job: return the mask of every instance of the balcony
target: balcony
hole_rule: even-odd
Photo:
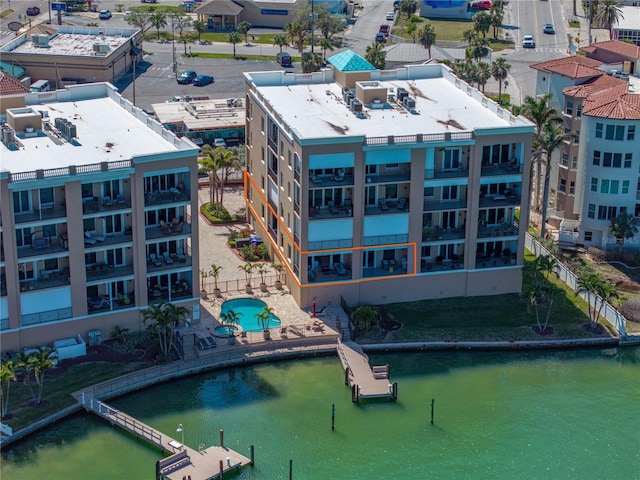
[[[452,259],[441,259],[437,257],[435,261],[432,259],[426,258],[422,258],[421,261],[420,273],[425,273],[446,272],[458,270],[462,270],[464,267],[464,260],[460,257],[456,256]]]
[[[39,208],[35,207],[34,206],[33,211],[16,213],[15,216],[15,224],[29,223],[62,218],[66,218],[66,206],[57,206],[52,203],[49,204],[41,204]]]
[[[354,186],[354,176],[351,174],[346,174],[342,176],[328,175],[310,176],[309,183],[309,189],[320,188],[334,188],[344,186]]]
[[[488,208],[502,206],[515,205],[519,205],[521,201],[521,197],[518,195],[503,195],[488,195],[480,198],[479,203],[479,208]]]
[[[523,165],[517,163],[515,164],[505,163],[500,164],[482,165],[481,170],[481,176],[502,176],[507,175],[522,174]]]
[[[422,238],[423,242],[438,242],[450,240],[459,240],[465,238],[465,228],[443,228],[439,226],[434,227],[424,227],[423,232]]]
[[[98,263],[86,267],[86,282],[93,282],[99,280],[117,277],[129,276],[133,276],[133,265],[119,266],[115,267],[102,263]]]
[[[150,257],[147,260],[147,272],[149,273],[160,272],[171,269],[188,267],[192,267],[192,257],[189,255],[184,255],[181,251],[181,256],[175,253],[171,254],[167,254],[170,261],[169,261],[163,256],[158,256],[154,259]]]
[[[411,178],[411,172],[409,168],[408,168],[403,171],[400,171],[391,173],[377,174],[366,174],[366,183],[369,184],[399,183],[404,182],[410,182]]]
[[[145,206],[154,206],[175,203],[182,203],[190,201],[190,197],[188,189],[182,192],[177,189],[170,189],[170,190],[153,193],[145,193]]]
[[[53,254],[57,254],[68,250],[64,245],[54,240],[55,237],[43,237],[38,239],[30,246],[22,246],[17,248],[17,255],[18,259],[40,256],[50,256]]]
[[[503,255],[495,256],[496,255],[486,256],[479,255],[476,259],[476,269],[505,267],[512,266],[516,265],[516,259],[514,258],[515,254],[511,254],[507,256]]]
[[[193,295],[191,287],[186,280],[179,280],[170,287],[167,285],[156,285],[148,289],[148,300],[149,304],[176,300],[186,298],[191,298]]]
[[[425,180],[438,179],[468,178],[469,174],[469,170],[462,168],[457,168],[455,169],[441,169],[433,170],[433,169],[425,171]]]
[[[85,250],[96,249],[102,247],[111,246],[124,243],[131,243],[133,240],[132,233],[131,229],[126,231],[113,234],[107,234],[103,236],[99,236],[98,238],[103,238],[103,240],[95,243],[90,242],[89,243],[85,237]],[[97,239],[94,235],[92,239]]]
[[[409,205],[407,199],[403,197],[404,198],[390,200],[380,199],[377,205],[371,205],[365,206],[365,215],[375,215],[402,214],[407,214],[409,211]]]
[[[161,227],[157,225],[149,226],[145,227],[146,240],[152,240],[161,238],[165,239],[173,237],[187,236],[191,235],[191,226],[189,223],[183,222],[181,227],[179,226],[172,227],[170,224],[165,224],[165,227]]]
[[[425,199],[423,205],[423,211],[427,212],[428,211],[451,210],[458,210],[467,208],[467,200],[440,200],[429,198],[431,199]]]
[[[41,271],[41,278],[34,280],[20,281],[20,291],[23,292],[53,288],[70,285],[68,269],[61,269],[61,270],[50,272],[43,275]]]
[[[92,200],[83,200],[83,212],[84,214],[116,212],[120,210],[129,210],[131,207],[131,200],[121,195],[119,195],[114,201],[108,197],[104,198],[101,202],[96,196]]]
[[[353,208],[342,205],[339,206],[328,207],[323,207],[317,206],[313,208],[309,207],[309,220],[323,220],[339,218],[352,217],[353,215]]]
[[[340,270],[341,274],[334,268],[327,266],[323,266],[315,269],[309,268],[308,271],[308,283],[338,282],[352,279],[352,272],[350,268],[344,267],[346,269]]]
[[[478,238],[492,238],[508,236],[516,236],[519,234],[518,227],[511,224],[506,223],[501,225],[479,226],[478,231]]]
[[[135,306],[135,300],[134,293],[131,292],[126,295],[120,295],[116,298],[111,298],[107,296],[102,296],[96,299],[87,299],[88,307],[88,315],[102,313],[110,311],[130,308]]]

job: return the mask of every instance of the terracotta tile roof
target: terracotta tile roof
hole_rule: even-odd
[[[598,66],[602,65],[602,62],[582,56],[574,56],[570,57],[565,57],[551,60],[530,65],[531,68],[541,71],[563,75],[573,79],[586,78],[603,75],[603,71],[597,69]]]
[[[636,94],[628,93],[628,85],[626,81],[623,84],[615,86],[593,93],[583,100],[583,115],[589,115],[603,118],[620,119],[635,119],[640,120],[640,94]]]
[[[0,72],[0,96],[15,95],[23,94],[29,92],[29,88],[23,84],[14,77],[5,73]]]
[[[612,52],[612,53],[620,55],[621,57],[640,58],[640,46],[631,44],[617,40],[606,40],[608,41],[599,42],[580,48],[580,50],[589,53],[593,53],[597,54],[599,50],[603,50],[608,53]]]
[[[602,75],[598,77],[591,78],[578,85],[567,87],[563,90],[563,95],[580,98],[587,98],[589,95],[612,88],[623,88],[625,92],[628,86],[628,82],[608,75]]]

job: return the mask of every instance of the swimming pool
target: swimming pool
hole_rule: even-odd
[[[260,313],[267,304],[260,300],[252,298],[239,298],[225,301],[221,307],[221,314],[227,313],[231,310],[239,314],[239,324],[245,331],[252,332],[262,332],[262,326],[255,315]],[[269,325],[270,328],[278,327],[281,323],[280,319],[276,316],[272,315]]]

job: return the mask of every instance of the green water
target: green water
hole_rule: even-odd
[[[626,479],[640,479],[640,349],[626,349],[613,354],[596,351],[575,351],[560,353],[424,353],[372,357],[372,364],[391,364],[392,381],[399,383],[399,402],[382,401],[352,404],[339,361],[335,358],[269,364],[223,372],[214,372],[176,381],[115,400],[111,404],[179,440],[178,424],[184,424],[185,442],[196,449],[200,443],[218,444],[219,430],[224,428],[226,445],[248,456],[250,444],[255,444],[256,466],[225,477],[258,480],[289,479],[289,459],[293,459],[293,478],[298,479]],[[153,479],[158,452],[90,414],[81,414],[51,427],[2,453],[1,479]],[[435,423],[430,425],[430,399],[435,398]],[[335,432],[331,430],[331,404],[336,404]]]

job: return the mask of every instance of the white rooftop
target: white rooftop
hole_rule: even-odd
[[[622,16],[618,20],[617,24],[612,28],[620,30],[640,30],[640,7],[636,6],[624,6],[619,8],[622,12]]]
[[[197,153],[197,147],[188,141],[176,138],[173,134],[163,129],[161,125],[115,93],[115,87],[109,84],[103,84],[87,84],[70,87],[71,95],[65,90],[46,93],[53,97],[53,101],[33,104],[13,110],[22,111],[34,110],[45,114],[53,126],[56,118],[63,118],[73,123],[77,129],[77,136],[73,143],[57,137],[51,131],[35,129],[34,133],[16,132],[20,148],[10,150],[4,143],[0,143],[0,171],[21,172],[28,172],[40,169],[51,169],[118,161],[129,160],[135,157],[194,149]],[[102,91],[104,96],[96,96]],[[98,98],[81,99],[93,96]],[[74,94],[78,100],[73,100]],[[105,95],[108,90],[112,91]]]
[[[261,83],[259,77],[256,83],[257,89],[264,100],[300,140],[359,136],[368,137],[377,137],[465,132],[518,126],[522,127],[531,125],[521,118],[516,118],[461,81],[457,87],[455,78],[444,69],[444,76],[440,76],[441,64],[415,66],[412,71],[425,73],[426,78],[401,80],[402,75],[408,79],[417,75],[406,74],[390,75],[394,71],[372,72],[372,81],[388,89],[388,93],[396,94],[399,88],[405,88],[416,102],[415,109],[411,112],[391,101],[378,108],[363,105],[363,116],[357,116],[348,109],[342,95],[342,86],[337,83],[297,83],[288,81],[288,85],[274,85],[273,80]],[[250,73],[247,77],[260,76],[260,73]]]
[[[230,128],[244,128],[246,119],[244,104],[244,99],[217,99],[189,101],[171,101],[151,105],[156,115],[161,124],[184,124],[188,131],[211,130]]]

